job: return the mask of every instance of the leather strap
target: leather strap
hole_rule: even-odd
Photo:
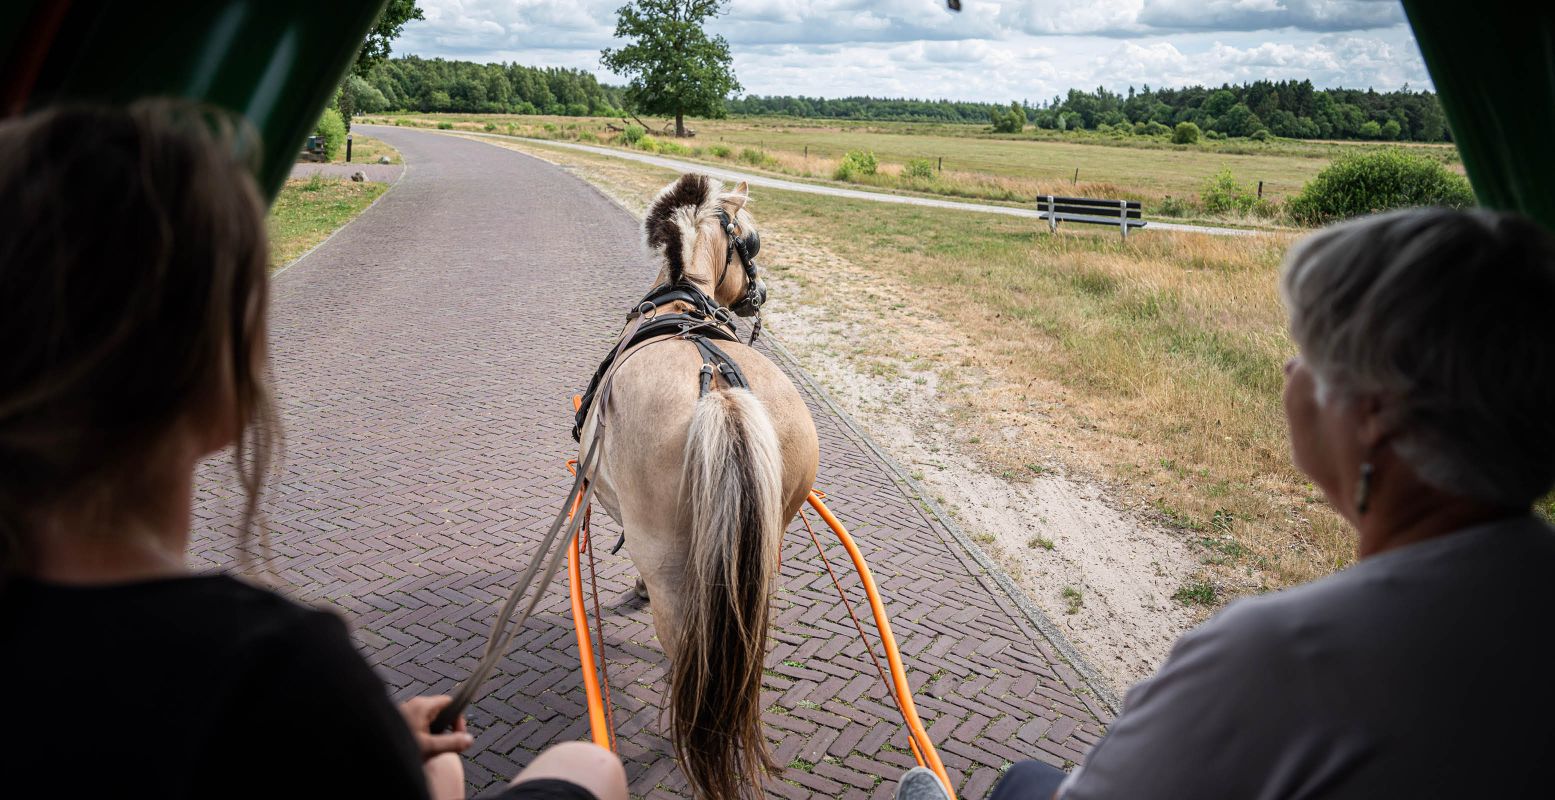
[[[593,477],[604,429],[605,414],[601,413],[587,447],[580,461],[573,485],[527,568],[523,572],[494,620],[485,650],[474,672],[458,686],[451,701],[432,722],[431,729],[434,733],[448,730],[474,699],[481,686],[509,648],[512,640],[534,611],[559,568],[568,543],[575,536],[585,516],[580,510],[587,508],[594,492]],[[614,362],[643,324],[645,318],[639,315],[629,322],[610,360]],[[602,413],[607,408],[614,370],[610,370],[599,386],[597,398]],[[538,575],[539,583],[519,617],[512,619],[513,612]],[[553,548],[565,524],[565,535],[560,536],[563,546]]]

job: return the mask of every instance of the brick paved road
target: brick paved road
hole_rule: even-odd
[[[505,593],[569,484],[562,460],[571,451],[569,397],[582,387],[628,307],[654,277],[639,255],[637,222],[586,184],[548,164],[476,141],[399,129],[381,131],[406,156],[408,173],[371,211],[279,277],[273,290],[273,352],[287,435],[285,469],[268,499],[273,569],[284,591],[306,602],[334,606],[350,620],[358,642],[398,697],[449,690],[474,664],[498,596]],[[1059,764],[1078,758],[1098,738],[1105,713],[1083,693],[1081,681],[949,534],[903,494],[887,469],[840,419],[807,390],[823,443],[820,484],[877,571],[926,724],[966,797],[983,796],[1006,762],[1031,755]],[[794,766],[770,791],[782,797],[887,797],[897,774],[911,763],[896,716],[847,624],[807,537],[791,532],[785,546],[776,635],[766,683],[769,731],[778,761]],[[471,786],[485,789],[515,773],[544,744],[587,737],[565,590],[555,587],[469,716],[478,739],[468,762]],[[677,796],[685,789],[657,727],[664,669],[647,610],[629,599],[630,563],[603,553],[601,591],[621,743],[635,795]],[[197,505],[196,564],[231,565],[237,501],[215,478],[225,465],[210,464]],[[839,570],[847,561],[839,546],[829,546]],[[609,544],[617,532],[602,524],[598,535]]]

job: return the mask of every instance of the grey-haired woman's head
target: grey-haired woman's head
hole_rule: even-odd
[[[1525,217],[1482,210],[1464,212],[1432,209],[1395,212],[1356,220],[1318,232],[1291,248],[1280,283],[1301,360],[1292,363],[1286,401],[1297,462],[1347,515],[1366,502],[1352,487],[1358,474],[1384,447],[1426,487],[1495,508],[1526,509],[1555,483],[1555,237]]]

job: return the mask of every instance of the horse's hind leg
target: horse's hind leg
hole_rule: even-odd
[[[684,579],[685,557],[684,547],[676,545],[682,538],[678,534],[655,529],[652,525],[631,525],[627,545],[631,558],[639,573],[639,591],[652,598],[650,608],[661,647],[672,659],[680,631],[679,588]]]

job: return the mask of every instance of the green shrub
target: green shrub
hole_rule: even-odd
[[[731,153],[730,148],[721,144],[708,146],[707,151],[711,156],[719,158],[728,158]]]
[[[498,128],[495,123],[488,121],[483,125],[483,130],[489,133],[494,131]]]
[[[933,179],[934,170],[932,162],[927,159],[912,159],[905,166],[903,172],[904,177],[918,179]]]
[[[990,111],[990,119],[994,132],[1017,133],[1022,131],[1028,120],[1023,106],[1017,101],[1012,101],[1011,105],[1006,109],[995,108]]]
[[[621,138],[627,145],[636,145],[646,134],[646,129],[638,125],[628,125],[622,133]]]
[[[585,143],[597,143],[599,140],[598,136],[591,132],[587,131],[583,131],[578,134],[577,141]]]
[[[661,145],[660,141],[650,135],[645,134],[635,142],[635,146],[641,149],[651,152],[657,152]]]
[[[1248,138],[1257,141],[1269,141],[1272,137],[1269,131],[1265,129],[1259,129],[1251,134]]]
[[[1156,209],[1157,215],[1169,217],[1184,217],[1189,216],[1193,209],[1188,201],[1181,198],[1175,198],[1168,195],[1163,198]]]
[[[855,180],[858,176],[875,175],[878,169],[878,162],[874,154],[869,151],[849,151],[843,158],[834,175],[835,179],[845,181]]]
[[[1467,180],[1431,158],[1398,148],[1386,148],[1341,156],[1306,184],[1301,192],[1287,202],[1288,213],[1298,222],[1314,225],[1392,209],[1419,206],[1470,207],[1476,201]]]
[[[436,128],[440,130],[449,130],[453,128],[453,124],[450,122],[443,121],[436,123]]]
[[[685,156],[691,154],[691,148],[687,146],[674,141],[662,140],[657,143],[657,153],[668,155]]]
[[[1204,133],[1205,139],[1216,140],[1223,140],[1227,138],[1226,134],[1217,130],[1209,130]]]
[[[743,148],[739,155],[739,161],[755,166],[762,166],[769,163],[771,159],[763,150],[752,148]]]
[[[1172,142],[1175,144],[1195,144],[1199,141],[1201,134],[1201,129],[1194,123],[1189,121],[1185,121],[1177,124],[1172,133]]]
[[[343,119],[339,112],[332,108],[326,108],[322,114],[316,126],[316,132],[322,139],[326,159],[332,161],[338,157],[344,145],[347,133]]]
[[[1172,128],[1159,122],[1153,121],[1144,124],[1143,134],[1153,136],[1174,134]]]
[[[1201,192],[1200,199],[1204,210],[1211,214],[1222,214],[1234,212],[1244,214],[1251,213],[1259,200],[1251,189],[1238,183],[1229,169],[1223,169],[1207,182]]]

